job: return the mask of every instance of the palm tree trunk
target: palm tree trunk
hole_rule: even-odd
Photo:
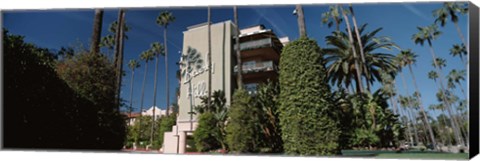
[[[144,76],[142,84],[142,93],[141,97],[140,110],[140,117],[142,117],[143,108],[144,98],[144,94],[145,84],[148,68],[148,61],[146,61],[145,66]],[[142,122],[141,120],[143,119],[139,119],[139,124],[140,126]],[[139,133],[141,132],[140,130],[142,129],[139,129]]]
[[[305,22],[304,17],[303,9],[301,5],[296,5],[297,14],[298,16],[297,15],[297,20],[299,28],[299,31],[300,37],[307,37],[306,30]]]
[[[457,143],[463,144],[462,143],[462,139],[460,139],[458,124],[456,120],[452,115],[453,114],[451,108],[450,104],[448,102],[448,98],[447,100],[445,94],[442,94],[445,106],[449,114],[452,119],[451,120],[452,127],[454,130],[454,134],[457,141]],[[440,88],[442,92],[445,92],[445,89],[443,83],[443,78],[444,78],[442,74],[441,69],[439,69],[438,64],[436,60],[436,55],[431,44],[432,43],[429,43],[430,51],[431,54],[435,65],[436,72],[437,72],[439,76],[439,80]]]
[[[159,54],[157,54],[156,57],[155,69],[154,80],[154,85],[153,102],[152,119],[151,132],[150,141],[150,145],[153,145],[154,136],[155,118],[156,101],[157,87],[157,76],[158,70]]]
[[[357,91],[359,90],[362,94],[364,90],[363,85],[361,79],[361,74],[358,62],[358,59],[354,44],[353,38],[349,22],[349,20],[342,6],[340,4],[340,8],[346,24],[348,33],[349,35],[349,39],[353,54],[354,54],[354,59],[355,59],[354,63],[356,71],[356,75],[358,84]]]
[[[461,119],[459,118],[461,118],[460,114],[457,113],[458,109],[454,110],[452,110],[454,117],[457,121],[459,125],[460,134],[462,138],[464,145],[467,145],[468,139],[467,130],[462,126],[460,125],[463,125],[464,121]],[[447,89],[450,90],[454,90],[451,88]],[[460,85],[459,85],[460,87],[462,86]],[[455,103],[450,103],[453,104]]]
[[[405,91],[406,89],[406,93],[407,97],[409,95],[409,91],[407,86],[403,72],[400,72],[400,74]],[[415,139],[415,143],[418,143],[419,139],[418,141],[418,132],[415,125],[414,127],[413,125]],[[410,106],[414,105],[410,102],[409,98],[407,104]],[[406,110],[407,112],[410,116],[411,117],[412,117],[411,114],[408,109]],[[416,119],[412,118],[411,118],[413,122]]]
[[[131,84],[130,94],[130,102],[129,115],[131,116],[133,108],[132,103],[133,105],[133,87],[134,75],[135,73],[133,68],[132,71],[131,79],[130,86]],[[129,124],[130,126],[130,122],[129,120]]]
[[[116,77],[116,84],[117,82],[116,89],[116,102],[115,102],[118,108],[120,108],[120,100],[121,100],[120,96],[122,76],[123,60],[123,54],[124,42],[123,44],[124,38],[124,27],[123,22],[124,24],[125,13],[124,9],[120,9],[119,13],[117,30],[116,39],[116,55],[115,59]]]
[[[95,9],[95,13],[93,31],[91,41],[91,46],[90,52],[96,54],[98,54],[100,50],[99,43],[100,43],[102,27],[103,17],[103,9]]]
[[[211,53],[211,9],[212,8],[208,7],[208,95],[207,106],[210,107],[211,107],[211,84],[212,76]]]
[[[164,40],[165,58],[165,66],[166,84],[166,116],[169,116],[170,109],[170,105],[169,100],[170,102],[169,92],[169,88],[168,65],[168,55],[167,32],[167,28],[165,25],[164,32]]]
[[[459,81],[458,83],[457,83],[461,90],[462,94],[463,94],[465,99],[468,100],[467,95],[464,89],[460,83]]]
[[[469,47],[469,44],[466,42],[464,37],[461,31],[461,30],[458,25],[458,22],[454,22],[454,24],[457,30],[457,32],[462,42],[465,46],[468,52]]]
[[[427,115],[423,106],[422,100],[421,100],[420,96],[416,95],[416,98],[417,96],[419,103],[421,113],[422,111],[423,117],[424,122],[425,120],[425,124],[427,127],[427,129],[429,133],[430,139],[432,142],[434,148],[435,150],[437,149],[434,133],[433,135],[433,131],[428,120]],[[415,87],[417,93],[420,94],[420,92],[417,85],[415,76],[412,69],[411,64],[409,64],[409,70],[412,77],[413,83]]]
[[[452,142],[450,136],[450,132],[446,129],[445,128],[445,133],[444,135],[446,136],[448,144],[448,148],[450,151],[451,145],[452,147]],[[448,123],[445,118],[446,117],[442,117],[442,118],[444,125],[447,125]],[[445,112],[442,108],[441,111],[442,113],[446,113]]]
[[[407,128],[407,140],[409,143],[410,145],[413,141],[413,136],[412,138],[411,128],[408,120],[409,116],[403,112],[403,108],[404,107],[399,107],[402,108],[401,110],[399,110],[400,115],[402,115],[407,117],[407,120],[404,120],[403,117],[401,117],[402,122],[404,122],[406,124]],[[395,100],[394,102],[396,102]]]
[[[365,75],[365,78],[367,87],[367,91],[369,91],[370,93],[371,88],[370,86],[368,73],[367,69],[365,65],[365,58],[363,48],[363,46],[360,34],[358,28],[354,12],[352,5],[350,4],[349,8],[351,13],[353,23],[356,36],[358,45],[359,45],[359,48],[361,60],[361,65],[363,69],[367,75]]]
[[[238,20],[238,15],[237,6],[234,6],[234,19],[236,27],[236,28],[235,47],[237,64],[238,69],[237,76],[237,85],[239,89],[243,88],[242,70],[242,64],[240,46],[240,42],[239,40],[240,32]]]

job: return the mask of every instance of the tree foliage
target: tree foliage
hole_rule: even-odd
[[[258,116],[259,110],[257,107],[253,106],[253,99],[244,88],[240,88],[235,91],[232,97],[232,103],[230,108],[228,112],[228,123],[226,127],[226,139],[229,149],[234,152],[239,153],[250,153],[259,151],[261,133],[258,124],[259,120]]]
[[[338,153],[338,139],[340,133],[337,121],[335,121],[329,110],[333,108],[330,95],[330,90],[326,80],[326,75],[325,64],[316,41],[306,38],[301,38],[290,43],[283,48],[282,55],[280,59],[280,100],[279,115],[282,134],[282,138],[284,142],[284,149],[287,154],[314,155],[329,155]]]
[[[114,85],[109,81],[113,70],[100,54],[91,55],[83,54],[75,55],[71,64],[62,66],[63,62],[57,63],[55,54],[31,44],[24,42],[24,37],[10,34],[4,30],[5,69],[5,106],[4,110],[5,114],[5,125],[4,146],[12,148],[44,148],[67,149],[103,149],[118,150],[122,148],[126,132],[124,119],[113,105],[113,101],[109,100],[109,88]],[[83,68],[86,64],[90,68]],[[78,75],[72,74],[74,70]]]

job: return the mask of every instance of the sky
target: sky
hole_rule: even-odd
[[[432,11],[441,7],[443,3],[433,2],[431,3],[381,3],[353,4],[358,24],[368,23],[366,31],[372,31],[380,27],[384,29],[376,36],[387,36],[403,49],[410,49],[418,55],[416,64],[413,68],[422,97],[424,107],[438,103],[435,95],[437,88],[432,80],[428,79],[427,73],[434,69],[432,65],[432,57],[427,46],[416,45],[410,38],[418,31],[416,26],[427,26],[434,22]],[[168,60],[169,72],[170,102],[176,102],[175,90],[178,85],[176,74],[178,67],[175,62],[179,61],[183,38],[183,32],[189,26],[199,24],[207,21],[207,7],[196,7],[178,8],[145,8],[127,9],[126,16],[126,22],[130,27],[130,31],[126,33],[129,39],[125,41],[124,58],[124,69],[127,73],[122,82],[121,97],[129,102],[130,95],[130,71],[127,67],[128,60],[138,59],[141,52],[147,50],[152,42],[158,42],[163,43],[163,28],[155,23],[156,18],[162,11],[169,10],[177,19],[169,25],[167,36],[169,56]],[[75,46],[82,43],[86,48],[89,44],[93,26],[94,9],[84,9],[82,10],[44,10],[4,11],[3,18],[3,26],[11,33],[25,36],[26,42],[33,43],[40,47],[58,50],[62,47]],[[299,38],[296,16],[292,15],[295,5],[285,5],[271,6],[263,5],[261,6],[238,6],[239,27],[243,28],[259,24],[271,29],[280,37],[288,36],[292,40]],[[443,34],[432,43],[437,56],[447,60],[447,67],[442,71],[445,77],[451,69],[463,70],[466,66],[460,62],[460,58],[449,55],[449,50],[454,43],[462,43],[452,22],[448,22],[445,27],[439,27]],[[328,5],[303,5],[308,36],[316,40],[321,48],[328,47],[324,38],[334,30],[321,23],[321,14],[328,10]],[[164,58],[160,57],[158,70],[159,75],[157,97],[157,107],[166,108],[165,71]],[[145,69],[143,61],[140,68],[135,69],[133,100],[133,107],[138,109],[140,105],[141,89]],[[153,105],[153,91],[154,61],[150,61],[148,68],[145,90],[144,109]],[[233,6],[211,7],[212,23],[233,20]],[[104,14],[102,36],[109,34],[107,29],[110,23],[116,20],[118,9],[106,9]],[[468,40],[468,16],[459,16],[459,27]],[[413,94],[414,88],[410,73],[404,69],[409,92]],[[406,95],[400,78],[395,82],[399,94]],[[454,93],[463,99],[463,94],[457,89]],[[383,51],[396,55],[399,50]],[[461,85],[468,91],[466,80]],[[378,88],[379,84],[374,84],[374,89]],[[345,29],[342,24],[341,30]]]

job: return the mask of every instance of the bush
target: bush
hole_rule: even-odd
[[[31,44],[23,42],[24,37],[10,34],[4,30],[4,77],[5,96],[4,121],[4,146],[10,148],[39,148],[62,149],[97,149],[118,150],[122,148],[125,140],[125,121],[116,108],[110,104],[109,100],[101,100],[92,98],[98,95],[109,95],[101,88],[109,85],[107,75],[113,71],[108,62],[102,61],[102,56],[92,57],[91,61],[74,61],[78,64],[84,65],[90,62],[100,66],[91,66],[83,70],[84,75],[69,75],[69,77],[78,77],[81,81],[77,82],[64,80],[68,78],[56,69],[58,63],[55,54]],[[88,92],[82,92],[83,87],[73,88],[72,84],[82,85],[84,83],[100,84]],[[69,70],[75,70],[76,66],[66,66],[62,69]]]
[[[316,41],[303,37],[298,40],[292,42],[286,45],[283,49],[280,61],[280,102],[279,115],[282,134],[282,138],[284,142],[284,149],[287,154],[314,155],[330,155],[339,153],[338,143],[340,132],[337,124],[329,110],[333,109],[332,105],[330,88],[326,80],[326,71],[323,59]]]
[[[216,125],[217,121],[215,118],[214,114],[213,114],[209,112],[201,113],[198,119],[198,126],[194,132],[193,135],[196,149],[200,152],[204,152],[217,149],[221,147],[219,143],[214,136],[215,134],[219,135],[219,131]]]
[[[259,146],[261,134],[261,130],[257,123],[259,122],[258,115],[258,109],[254,106],[252,106],[252,99],[245,89],[241,88],[236,90],[232,97],[232,103],[230,108],[228,112],[228,123],[226,129],[227,134],[226,139],[228,146],[231,151],[238,153],[245,153],[258,152],[260,147]]]

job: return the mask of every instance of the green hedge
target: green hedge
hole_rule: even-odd
[[[280,122],[284,144],[284,149],[287,154],[302,155],[330,155],[339,153],[338,142],[340,133],[337,122],[333,119],[329,111],[333,108],[330,96],[331,96],[330,88],[326,82],[326,72],[323,58],[321,54],[320,49],[315,40],[313,40],[303,37],[286,45],[283,49],[280,61],[280,109]]]

